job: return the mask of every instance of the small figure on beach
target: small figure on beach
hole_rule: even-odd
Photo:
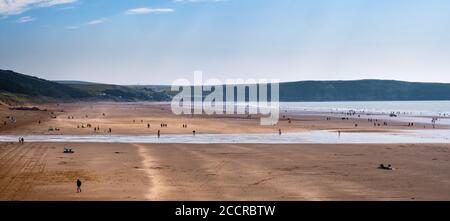
[[[148,122],[147,127],[148,128],[150,128],[150,124]]]
[[[196,134],[196,131],[194,129],[193,131],[193,136],[197,135]]]
[[[390,163],[388,166],[383,165],[385,164],[380,164],[380,167],[379,165],[378,169],[389,170],[394,170],[394,169],[391,165]]]
[[[282,133],[282,132],[280,128],[278,132],[281,137]]]
[[[112,133],[112,129],[110,127],[109,129],[109,133]]]
[[[160,138],[160,134],[161,136],[160,131],[161,130],[158,130],[157,135],[158,138]]]
[[[78,178],[77,180],[77,193],[81,193],[81,187],[82,183]]]

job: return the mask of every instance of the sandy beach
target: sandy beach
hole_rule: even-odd
[[[450,200],[450,144],[234,144],[179,144],[105,143],[34,143],[25,141],[25,144],[0,142],[0,200]],[[0,134],[23,136],[34,134],[108,134],[107,128],[112,128],[112,134],[144,135],[148,134],[155,135],[159,129],[164,134],[191,134],[193,129],[200,133],[234,134],[241,133],[278,133],[278,129],[288,132],[319,130],[337,130],[345,132],[380,132],[421,129],[431,125],[419,124],[408,128],[407,123],[393,120],[386,122],[389,126],[375,126],[364,117],[342,121],[342,116],[336,115],[329,117],[317,115],[285,116],[277,126],[260,126],[258,116],[173,116],[167,104],[131,103],[67,103],[38,105],[43,111],[26,111],[12,110],[0,105],[0,115],[7,123],[0,127]],[[76,193],[75,179],[83,180],[82,193]],[[392,164],[395,170],[381,170],[376,168],[381,164]],[[72,147],[76,153],[63,154],[63,147]],[[49,128],[58,128],[58,131],[48,131]],[[160,123],[166,123],[167,127],[161,128]],[[10,115],[14,117],[14,123],[9,120]],[[188,124],[188,128],[183,128],[181,124]],[[101,131],[93,131],[98,126]]]
[[[394,118],[368,122],[369,118],[376,120],[377,116],[362,116],[358,118],[354,116],[350,117],[343,113],[315,115],[289,115],[281,113],[279,124],[272,126],[260,126],[260,116],[226,115],[183,115],[179,116],[172,114],[170,105],[165,103],[70,103],[38,105],[39,108],[47,111],[33,111],[11,110],[4,106],[0,106],[0,119],[3,119],[6,125],[0,125],[0,134],[28,135],[33,134],[69,134],[73,135],[84,134],[107,134],[110,127],[113,134],[157,134],[158,129],[163,134],[191,134],[194,130],[199,134],[203,133],[208,134],[277,133],[280,128],[283,132],[298,132],[316,130],[339,130],[343,132],[383,132],[395,130],[409,130],[431,128],[431,124],[417,123],[412,127],[408,127],[408,123]],[[10,116],[16,117],[16,123],[11,123],[6,119]],[[49,131],[49,128],[54,129],[58,127],[59,131]],[[448,129],[449,125],[437,126]],[[167,127],[159,127],[163,122]],[[187,124],[188,128],[183,128],[182,124]],[[101,130],[95,131],[95,127],[99,127]],[[381,124],[374,127],[374,123]],[[387,126],[382,125],[386,122]],[[349,118],[344,120],[341,118]]]
[[[233,145],[229,144],[201,145],[171,144],[167,145],[145,144],[103,144],[75,143],[68,145],[57,143],[40,143],[10,144],[2,143],[0,151],[1,163],[0,200],[448,200],[450,196],[450,162],[450,145]],[[391,171],[376,169],[380,163],[391,163],[396,169]],[[83,180],[82,193],[76,193],[75,179]],[[75,154],[63,154],[62,149],[66,146],[74,147]]]

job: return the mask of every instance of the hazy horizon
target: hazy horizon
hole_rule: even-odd
[[[402,81],[450,83],[450,2],[445,0],[422,1],[418,0],[353,0],[343,1],[321,0],[310,1],[292,0],[144,0],[137,1],[79,0],[36,0],[10,1],[0,0],[0,68],[52,80],[78,80],[111,84],[132,85],[167,85],[179,78],[192,79],[194,71],[201,70],[204,74],[204,79],[215,78],[222,80],[232,78],[278,79],[283,82],[314,80],[393,79]]]

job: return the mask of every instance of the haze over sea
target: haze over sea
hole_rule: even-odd
[[[343,112],[352,111],[380,114],[398,113],[396,112],[405,113],[410,115],[425,116],[447,116],[450,114],[450,101],[350,101],[346,102],[281,102],[280,105],[281,110],[296,111],[306,111],[329,112]]]

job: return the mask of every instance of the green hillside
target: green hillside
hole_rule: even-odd
[[[97,84],[93,83],[85,84],[70,84],[65,84],[65,85],[84,92],[88,93],[91,98],[102,100],[125,101],[168,101],[171,97],[165,93],[156,91],[149,87],[142,87],[126,86],[103,84]]]
[[[161,85],[143,86],[125,86],[76,81],[62,81],[54,82],[10,71],[0,70],[0,100],[7,103],[16,102],[57,100],[60,101],[170,101],[171,97],[177,93],[170,91],[170,87]],[[450,100],[450,84],[438,83],[419,83],[388,80],[359,80],[355,81],[307,81],[280,83],[280,101],[364,101],[429,100]]]
[[[280,84],[280,100],[285,101],[391,101],[414,100],[450,100],[450,84],[434,83],[419,83],[385,80],[360,80],[358,81],[308,81],[284,83]]]
[[[156,91],[151,88],[143,87],[124,86],[90,83],[86,83],[70,81],[61,83],[46,80],[6,70],[0,70],[0,101],[7,103],[21,103],[29,101],[37,102],[48,101],[135,101],[163,101],[170,100],[170,96],[163,92]]]
[[[82,91],[60,84],[35,77],[21,74],[11,71],[4,70],[0,70],[0,92],[7,92],[16,94],[20,94],[32,97],[42,96],[46,97],[67,99],[74,98],[84,98],[88,97],[88,94]]]

